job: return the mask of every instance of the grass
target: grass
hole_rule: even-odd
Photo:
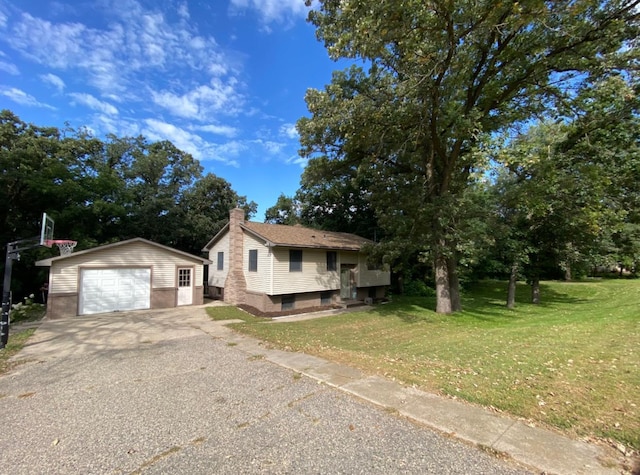
[[[250,323],[265,322],[264,318],[256,317],[236,307],[228,306],[217,306],[215,307],[207,307],[207,312],[211,319],[215,321],[231,320],[236,319],[242,320],[245,322]]]
[[[10,359],[21,350],[27,340],[35,331],[35,328],[21,331],[12,333],[9,334],[8,343],[4,349],[0,350],[0,375],[6,373],[18,364]]]
[[[640,337],[640,280],[596,280],[576,283],[548,282],[542,284],[542,304],[529,305],[529,290],[524,284],[518,287],[517,308],[509,311],[504,305],[507,284],[500,282],[483,282],[466,292],[463,299],[464,311],[451,317],[433,313],[434,300],[427,298],[394,298],[393,303],[379,306],[373,310],[289,323],[266,323],[263,319],[243,318],[244,322],[232,325],[239,331],[269,342],[274,346],[315,355],[334,361],[351,365],[371,374],[379,374],[428,391],[441,393],[493,408],[544,426],[554,427],[572,436],[607,438],[640,450]]]

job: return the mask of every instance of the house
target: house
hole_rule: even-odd
[[[71,316],[130,310],[163,308],[203,304],[203,269],[208,260],[140,238],[136,238],[56,257],[37,261],[35,265],[50,267],[47,306],[47,317],[52,319]]]
[[[335,305],[354,299],[362,301],[384,297],[386,288],[390,283],[390,272],[368,266],[362,247],[371,241],[352,234],[325,231],[296,226],[278,225],[245,221],[243,210],[237,208],[230,211],[230,221],[203,249],[209,256],[210,261],[208,277],[209,295],[235,305],[246,305],[267,313]]]

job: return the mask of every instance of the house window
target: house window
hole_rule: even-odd
[[[333,251],[327,251],[326,256],[327,267],[327,271],[337,271],[337,252]]]
[[[224,268],[224,252],[218,252],[217,255],[217,270],[222,271]]]
[[[325,306],[326,305],[331,305],[332,301],[332,292],[330,291],[322,291],[320,295],[320,301],[321,305]]]
[[[256,250],[249,250],[249,266],[248,270],[251,272],[257,272],[258,266],[258,251]]]
[[[295,295],[283,295],[281,299],[281,309],[282,311],[294,309],[295,307]]]
[[[302,250],[290,250],[290,272],[302,272]]]

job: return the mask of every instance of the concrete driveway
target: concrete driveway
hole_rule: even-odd
[[[44,322],[17,358],[29,360],[0,379],[0,472],[16,474],[77,473],[87,474],[154,473],[172,474],[255,473],[410,473],[505,474],[528,473],[511,462],[499,460],[467,444],[448,438],[263,358],[256,343],[251,352],[224,336],[228,330],[219,323],[209,321],[203,308],[188,308],[107,315]]]

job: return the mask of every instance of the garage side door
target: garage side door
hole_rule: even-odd
[[[123,268],[107,269],[83,269],[81,273],[80,296],[79,300],[80,304],[79,313],[81,315],[119,311],[146,309],[150,309],[150,269],[138,268]]]

